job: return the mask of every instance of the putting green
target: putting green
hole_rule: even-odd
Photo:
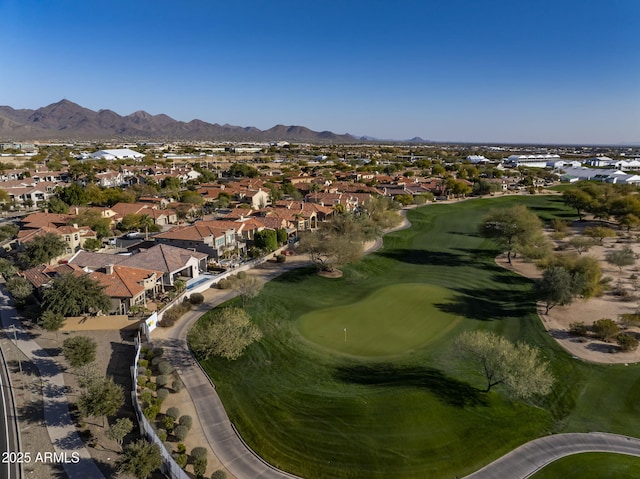
[[[449,303],[453,295],[452,291],[438,286],[423,284],[406,283],[387,286],[379,289],[362,301],[343,306],[316,310],[301,317],[297,325],[300,333],[308,340],[321,346],[338,352],[352,355],[376,357],[402,354],[426,345],[456,325],[462,318],[441,311],[436,305]]]

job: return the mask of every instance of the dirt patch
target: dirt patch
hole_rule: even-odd
[[[588,299],[576,299],[571,305],[554,307],[545,315],[545,304],[538,303],[537,312],[544,326],[552,337],[573,356],[587,361],[607,364],[640,362],[640,351],[622,352],[616,343],[608,343],[591,338],[577,337],[569,333],[570,325],[581,321],[588,326],[600,319],[606,318],[618,321],[621,314],[634,313],[640,309],[637,293],[637,283],[636,276],[640,277],[640,268],[636,265],[620,269],[607,263],[605,259],[607,252],[627,246],[633,249],[636,254],[640,254],[640,246],[623,238],[604,239],[602,245],[596,245],[583,254],[591,256],[599,260],[604,277],[610,278],[609,284],[611,288],[623,292],[624,296],[615,296],[611,290],[605,292],[602,296]],[[524,262],[519,259],[513,260],[511,265],[507,264],[506,257],[500,256],[497,260],[497,264],[532,279],[541,277],[542,273],[534,264]],[[640,336],[640,329],[634,328],[625,329],[621,325],[621,330]],[[573,233],[583,230],[586,222],[576,222]],[[556,242],[556,246],[565,247],[570,237]],[[570,247],[565,251],[571,251]]]

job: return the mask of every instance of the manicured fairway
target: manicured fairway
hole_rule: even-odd
[[[536,315],[532,282],[497,265],[495,245],[476,234],[479,222],[489,208],[525,203],[545,219],[574,217],[558,197],[531,196],[467,201],[445,205],[432,205],[408,212],[413,228],[387,235],[382,250],[345,269],[342,279],[319,278],[312,268],[297,269],[268,283],[261,294],[246,307],[265,335],[236,362],[213,358],[202,364],[213,380],[230,416],[246,442],[268,462],[304,478],[448,478],[466,475],[531,439],[555,432],[600,431],[636,435],[640,429],[640,366],[600,366],[577,361],[556,345]],[[510,400],[498,386],[488,394],[482,392],[483,379],[457,360],[451,341],[462,331],[479,329],[493,331],[515,341],[525,341],[539,347],[551,362],[557,381],[550,397],[530,403]],[[429,311],[430,322],[423,322],[417,311]],[[410,331],[395,331],[403,323]],[[415,303],[405,300],[419,296]]]
[[[559,478],[568,479],[636,479],[640,477],[640,457],[615,454],[599,453],[586,453],[569,456],[558,460],[552,463],[531,477],[531,479],[555,479]]]
[[[317,310],[301,316],[297,324],[302,335],[311,341],[331,350],[358,356],[382,356],[403,354],[425,345],[437,337],[454,327],[462,318],[444,312],[436,306],[448,303],[453,298],[453,292],[444,288],[432,285],[404,283],[380,288],[362,300],[348,305]]]

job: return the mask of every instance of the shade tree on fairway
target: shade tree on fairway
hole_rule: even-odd
[[[480,225],[480,235],[494,240],[503,252],[507,254],[507,259],[510,265],[512,253],[522,252],[526,256],[540,257],[539,249],[549,251],[548,241],[542,233],[542,221],[524,205],[516,205],[511,207],[490,210]]]
[[[461,334],[455,341],[456,349],[461,358],[475,366],[483,374],[486,381],[485,392],[489,392],[492,388],[499,385],[518,398],[525,399],[535,396],[543,396],[550,393],[554,380],[547,361],[541,359],[538,349],[522,342],[515,344],[502,337],[490,332],[478,331],[472,331]]]
[[[189,331],[188,338],[189,345],[198,357],[203,360],[213,355],[232,360],[239,358],[247,347],[254,342],[262,339],[262,333],[258,327],[252,323],[249,315],[243,308],[229,307],[216,312],[211,318],[203,318]]]
[[[536,292],[539,300],[544,301],[546,308],[545,314],[549,313],[550,309],[557,305],[563,306],[571,303],[576,295],[578,295],[582,287],[582,278],[580,275],[574,276],[565,268],[561,266],[552,266],[544,271],[543,276],[536,281]]]

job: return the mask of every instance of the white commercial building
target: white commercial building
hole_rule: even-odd
[[[143,154],[130,149],[110,149],[108,150],[100,150],[90,155],[90,158],[95,159],[118,160],[125,159],[129,159],[140,160],[145,156]]]
[[[551,154],[543,154],[541,155],[513,155],[509,156],[506,162],[511,165],[515,167],[523,166],[528,167],[547,168],[548,164],[552,164],[560,159],[559,155]]]

